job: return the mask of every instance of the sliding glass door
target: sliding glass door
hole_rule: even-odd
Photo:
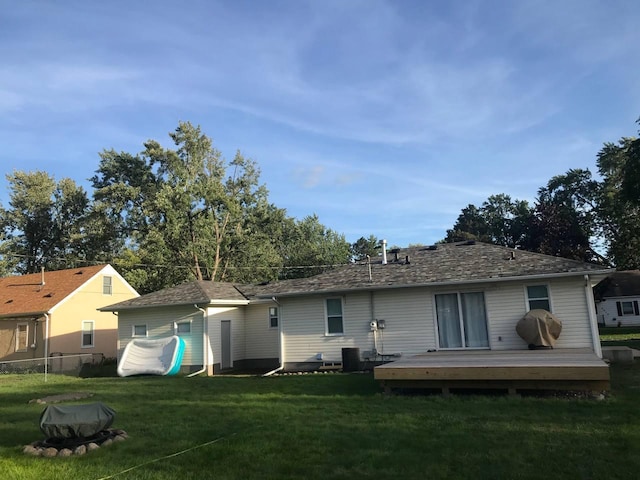
[[[435,295],[439,343],[439,348],[485,348],[489,347],[486,313],[483,292],[473,292],[471,293],[456,293]]]

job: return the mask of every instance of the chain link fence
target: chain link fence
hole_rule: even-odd
[[[50,374],[80,375],[83,369],[102,365],[104,361],[104,355],[100,353],[96,354],[70,354],[54,353],[48,357],[20,360],[0,361],[0,375],[7,374],[44,374],[46,370]]]

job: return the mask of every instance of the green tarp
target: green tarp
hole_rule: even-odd
[[[90,437],[107,428],[112,424],[115,418],[115,411],[101,402],[78,405],[51,405],[46,407],[43,411],[40,417],[40,429],[46,438],[57,438],[61,439],[81,437]]]

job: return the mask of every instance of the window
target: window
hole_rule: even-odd
[[[179,335],[186,335],[191,333],[191,322],[178,322],[180,323],[176,323],[176,334]]]
[[[141,325],[134,325],[132,329],[132,336],[135,337],[146,337],[147,335],[147,326],[148,325],[145,324]]]
[[[619,301],[615,303],[617,304],[618,316],[623,316],[634,315],[636,316],[640,314],[638,306],[638,301]]]
[[[532,286],[527,286],[526,288],[527,302],[529,310],[538,309],[543,309],[551,312],[551,308],[549,295],[547,285],[534,285]]]
[[[270,307],[269,310],[269,327],[272,328],[277,328],[278,326],[279,319],[278,312],[278,308],[276,307]]]
[[[486,311],[483,291],[482,292],[462,293],[440,294],[435,295],[439,345],[440,348],[485,348],[489,347]]]
[[[90,347],[94,347],[94,321],[91,320],[87,321],[82,321],[82,332],[81,345],[83,348]]]
[[[342,302],[341,298],[331,298],[326,300],[326,335],[341,335],[344,333],[343,324]]]
[[[16,337],[15,352],[22,352],[27,351],[28,347],[29,330],[28,323],[19,323],[16,327]]]
[[[112,277],[110,276],[103,276],[103,295],[112,295]]]

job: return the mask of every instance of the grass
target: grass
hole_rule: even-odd
[[[628,346],[636,349],[640,349],[640,327],[600,327],[599,331],[600,333],[600,339],[603,346]]]
[[[369,374],[338,374],[272,377],[199,377],[77,378],[52,375],[46,385],[40,376],[0,376],[0,471],[3,479],[201,479],[237,479],[448,478],[586,478],[632,478],[640,469],[640,408],[640,364],[637,360],[634,366],[612,366],[612,395],[605,400],[492,396],[383,396]],[[43,406],[27,402],[47,395],[81,391],[95,394],[91,401],[102,401],[118,412],[114,427],[127,430],[130,440],[78,457],[48,459],[23,456],[21,446],[41,438],[37,422]],[[190,448],[185,454],[163,458]]]

